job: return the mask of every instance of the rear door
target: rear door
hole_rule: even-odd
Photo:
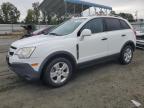
[[[127,40],[128,34],[129,31],[126,29],[130,29],[129,26],[126,28],[122,27],[125,25],[120,23],[125,23],[119,19],[115,18],[105,18],[105,31],[107,32],[108,38],[108,46],[109,44],[108,49],[109,55],[111,55],[116,54],[120,52],[122,47]]]

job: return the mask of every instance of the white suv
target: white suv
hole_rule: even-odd
[[[96,16],[94,17],[87,17],[73,18],[63,23],[56,28],[50,33],[46,35],[42,35],[19,40],[11,44],[10,50],[7,57],[7,61],[10,68],[20,76],[25,78],[28,80],[42,79],[45,83],[54,87],[58,87],[63,85],[69,81],[73,73],[77,67],[89,65],[92,63],[96,63],[97,61],[106,59],[107,58],[118,58],[121,64],[129,64],[132,59],[136,44],[136,37],[131,25],[124,19],[115,17],[107,16]]]

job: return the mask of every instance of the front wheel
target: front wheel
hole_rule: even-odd
[[[57,58],[53,60],[52,59],[51,63],[50,63],[47,65],[45,71],[44,69],[44,74],[43,79],[44,83],[53,87],[58,87],[62,86],[67,83],[70,79],[72,75],[72,71],[73,71],[72,65],[69,60],[68,60],[64,58]]]
[[[121,52],[120,59],[120,63],[125,65],[131,63],[133,56],[133,48],[129,45],[128,45],[124,47]]]

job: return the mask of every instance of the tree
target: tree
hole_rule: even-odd
[[[52,17],[49,15],[47,15],[47,22],[48,24],[52,24]]]
[[[47,22],[47,17],[46,12],[42,12],[42,24],[46,24]]]
[[[128,13],[119,13],[118,15],[125,19],[126,19],[131,22],[135,21],[134,20],[134,18],[132,14]]]
[[[38,24],[39,23],[40,13],[39,6],[39,2],[34,3],[32,5],[33,9],[29,9],[27,12],[27,15],[25,19],[25,23],[34,24]]]
[[[1,14],[0,16],[0,24],[3,24],[4,22]]]
[[[32,4],[34,12],[34,20],[36,24],[38,24],[40,16],[39,3],[40,2],[36,2]]]
[[[20,11],[12,4],[8,2],[4,3],[3,3],[1,7],[2,13],[1,17],[2,17],[4,23],[17,23],[19,19],[20,15]]]
[[[144,22],[144,19],[140,19],[140,22]]]
[[[27,15],[25,19],[25,23],[29,24],[34,23],[35,19],[34,16],[35,18],[34,11],[35,10],[30,9],[27,11]]]
[[[0,24],[1,24],[5,23],[3,21],[2,13],[2,10],[0,8]]]
[[[117,15],[115,11],[111,11],[110,14],[111,15]]]

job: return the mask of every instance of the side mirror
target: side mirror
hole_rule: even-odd
[[[81,36],[81,40],[86,36],[91,36],[92,34],[91,30],[89,29],[84,29],[81,33],[80,38]]]

